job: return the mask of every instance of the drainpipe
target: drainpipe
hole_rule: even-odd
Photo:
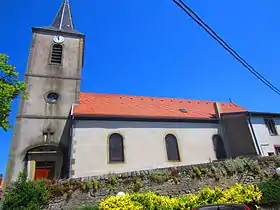
[[[248,123],[250,127],[250,129],[253,135],[253,139],[255,143],[255,144],[257,147],[257,148],[259,155],[263,156],[261,155],[264,155],[262,153],[256,137],[256,135],[253,128],[251,121],[251,115],[252,114],[248,113]]]

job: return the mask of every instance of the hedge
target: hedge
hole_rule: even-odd
[[[100,203],[99,208],[101,210],[117,209],[130,210],[128,209],[142,210],[146,209],[153,210],[171,210],[190,209],[196,206],[211,204],[234,203],[243,203],[251,206],[256,205],[260,203],[262,198],[262,193],[258,187],[259,186],[253,185],[243,186],[239,184],[235,184],[235,186],[226,190],[222,190],[221,188],[209,189],[211,188],[205,188],[197,194],[189,194],[182,197],[172,198],[165,196],[156,195],[155,193],[151,192],[140,194],[141,193],[127,194],[123,197],[119,196],[111,196],[106,199]]]
[[[42,180],[35,182],[29,180],[28,181],[26,172],[25,171],[21,173],[20,173],[18,178],[16,182],[12,183],[14,184],[6,190],[4,198],[2,205],[2,209],[5,210],[14,209],[25,210],[34,210],[43,209],[43,208],[48,202],[51,197],[48,183],[44,180]]]
[[[275,205],[280,204],[280,180],[278,179],[272,179],[274,180],[269,180],[265,182],[258,184],[259,189],[261,190],[263,194],[261,202],[262,205]]]

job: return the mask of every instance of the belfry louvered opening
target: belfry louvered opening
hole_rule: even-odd
[[[58,44],[54,44],[56,45],[53,45],[52,50],[51,59],[51,63],[56,64],[61,64],[62,62],[62,57],[63,49],[62,45]]]

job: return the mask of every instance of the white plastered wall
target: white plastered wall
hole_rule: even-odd
[[[126,172],[130,171],[175,166],[191,164],[205,163],[216,159],[212,141],[212,136],[218,133],[218,124],[210,123],[185,123],[163,122],[108,121],[75,121],[73,136],[72,157],[75,160],[72,169],[74,173],[73,177],[83,177],[111,173]],[[110,164],[108,160],[108,137],[114,133],[118,133],[122,135],[124,139],[124,148],[125,162],[117,164]],[[181,161],[179,162],[168,162],[165,143],[165,135],[169,134],[173,134],[177,137]]]

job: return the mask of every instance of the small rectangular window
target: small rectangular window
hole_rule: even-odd
[[[275,121],[272,119],[265,119],[265,123],[269,131],[270,135],[278,135],[277,130],[275,125]]]

